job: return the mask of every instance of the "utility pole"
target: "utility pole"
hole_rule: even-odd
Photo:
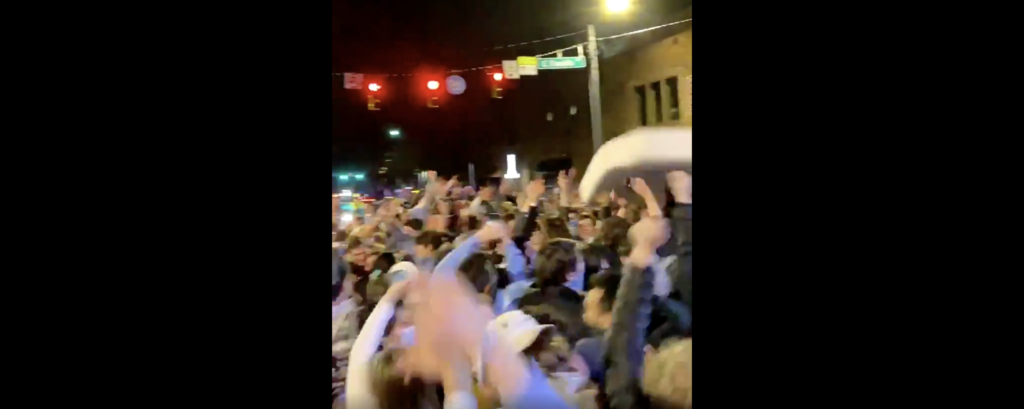
[[[602,123],[602,111],[600,95],[600,84],[598,56],[598,51],[595,28],[593,24],[587,26],[589,62],[589,98],[593,146],[595,154],[603,142]]]

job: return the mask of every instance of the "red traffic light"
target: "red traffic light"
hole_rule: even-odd
[[[494,73],[493,75],[493,79],[496,81],[501,81],[503,78],[503,74],[501,73]]]
[[[381,89],[381,86],[376,83],[371,83],[368,85],[368,89],[373,92],[375,92]]]
[[[431,90],[437,90],[439,87],[439,83],[440,82],[431,80],[427,84],[427,88]]]

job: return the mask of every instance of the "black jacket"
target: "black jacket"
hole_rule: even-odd
[[[526,243],[530,240],[532,233],[537,229],[537,218],[539,214],[538,208],[535,206],[531,206],[528,213],[524,214],[518,211],[517,212],[513,233],[513,240],[517,247],[525,254],[526,250]]]
[[[671,236],[669,242],[657,251],[660,256],[665,257],[672,255],[677,256],[676,261],[668,266],[667,271],[673,283],[674,288],[669,297],[681,301],[692,311],[692,205],[674,204],[665,212],[670,216],[671,230]]]
[[[606,373],[604,391],[609,408],[616,409],[639,408],[650,408],[650,403],[642,392],[639,381],[643,363],[647,329],[651,318],[654,274],[650,268],[639,271],[629,264],[623,266],[623,273],[613,310],[612,325],[608,334],[608,347],[605,358]]]

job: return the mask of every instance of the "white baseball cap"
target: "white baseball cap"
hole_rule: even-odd
[[[504,339],[516,348],[516,350],[521,352],[533,344],[543,330],[554,327],[554,325],[540,325],[537,320],[519,310],[514,310],[505,313],[497,317],[490,322],[487,327],[488,331]]]

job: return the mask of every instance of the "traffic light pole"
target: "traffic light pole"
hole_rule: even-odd
[[[602,111],[600,95],[600,79],[599,74],[598,51],[596,39],[596,34],[594,25],[588,25],[587,30],[588,39],[589,69],[589,100],[591,119],[592,139],[595,154],[603,142],[602,123]]]

